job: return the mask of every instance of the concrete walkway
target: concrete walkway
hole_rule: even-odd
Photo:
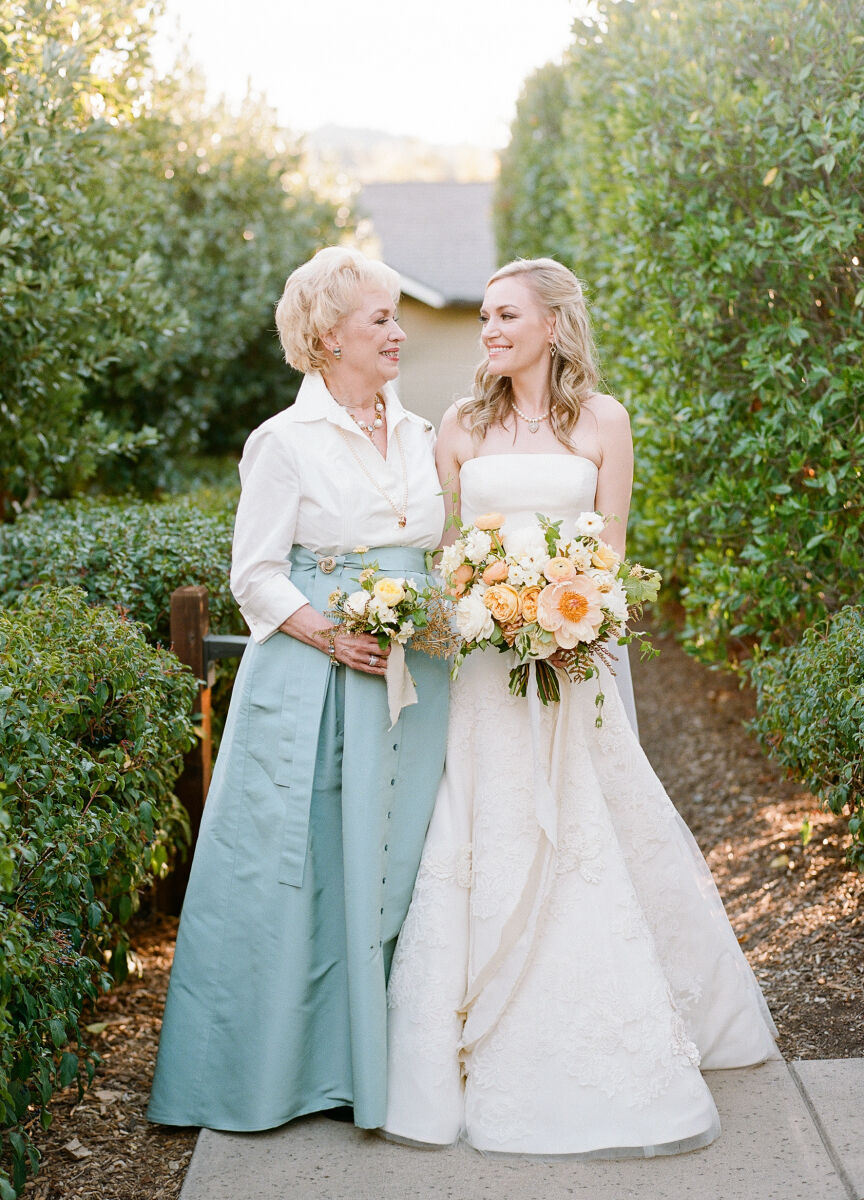
[[[258,1134],[230,1134],[201,1131],[180,1200],[553,1200],[624,1200],[631,1197],[651,1200],[864,1200],[864,1162],[860,1115],[864,1105],[864,1059],[817,1062],[770,1063],[756,1069],[705,1073],[724,1124],[722,1137],[706,1149],[682,1156],[608,1162],[490,1160],[464,1146],[441,1151],[427,1151],[388,1143],[369,1133],[320,1117],[304,1118],[274,1131]]]

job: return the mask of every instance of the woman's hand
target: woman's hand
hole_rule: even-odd
[[[385,675],[390,648],[381,649],[376,638],[370,634],[359,634],[337,633],[333,641],[335,657],[338,662],[356,670],[373,675]]]
[[[390,646],[382,651],[375,636],[368,634],[351,634],[338,631],[333,638],[334,656],[337,662],[367,674],[385,675]],[[318,649],[325,654],[329,654],[329,633],[333,623],[307,603],[280,625],[280,631]]]

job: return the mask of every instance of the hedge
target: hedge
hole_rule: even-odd
[[[680,586],[691,648],[715,662],[737,654],[736,644],[789,645],[810,624],[857,597],[864,546],[864,204],[860,168],[864,129],[864,37],[858,0],[638,0],[604,6],[604,27],[577,22],[568,58],[534,78],[523,97],[504,164],[497,206],[501,256],[552,253],[571,265],[591,289],[607,384],[632,409],[637,441],[637,493],[632,530],[640,556],[655,560]]]
[[[860,869],[864,868],[864,607],[846,606],[826,621],[806,631],[799,644],[757,661],[750,672],[756,688],[758,717],[753,724],[764,746],[813,791],[834,814],[847,816],[851,838],[848,860]]]
[[[151,640],[170,645],[170,594],[175,588],[196,583],[208,586],[212,628],[225,633],[246,631],[228,586],[236,490],[213,493],[205,506],[201,494],[152,502],[113,500],[48,501],[21,516],[15,523],[0,527],[0,604],[9,604],[35,584],[63,586],[73,584],[83,588],[90,603],[112,604],[146,626]]]
[[[30,1139],[36,1125],[50,1123],[48,1104],[55,1089],[91,1078],[95,1061],[78,1025],[82,1006],[108,984],[104,955],[109,950],[114,977],[124,975],[127,949],[121,928],[135,907],[137,890],[163,869],[172,848],[188,841],[188,825],[171,788],[194,736],[189,714],[197,683],[169,652],[149,646],[139,626],[105,606],[88,606],[82,589],[38,589],[0,613],[0,775],[3,779],[0,836],[0,1196],[6,1200],[21,1189],[39,1159]]]

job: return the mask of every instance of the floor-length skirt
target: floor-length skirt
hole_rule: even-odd
[[[155,1122],[236,1130],[266,1129],[309,1112],[353,1103],[357,1125],[374,1128],[384,1120],[386,1069],[386,973],[409,900],[443,762],[448,683],[446,663],[408,650],[405,657],[416,684],[418,704],[404,709],[391,730],[384,679],[330,665],[327,654],[278,633],[262,644],[249,643],[241,664],[199,836],[180,925],[149,1112]],[[321,561],[295,547],[292,577],[319,611],[338,582],[350,588],[362,565],[354,556]],[[385,571],[425,578],[422,550],[386,547],[369,552]]]
[[[469,657],[452,689],[446,765],[410,909],[399,940],[389,986],[390,1052],[386,1130],[391,1136],[421,1143],[449,1144],[462,1137],[482,1151],[593,1157],[673,1153],[707,1144],[720,1132],[716,1108],[698,1068],[743,1067],[776,1056],[772,1021],[728,920],[705,862],[646,759],[628,723],[614,681],[604,668],[602,726],[596,728],[596,679],[562,689],[562,703],[545,708],[533,697],[511,697],[506,689],[511,656],[487,651]]]

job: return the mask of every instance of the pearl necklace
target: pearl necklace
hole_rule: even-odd
[[[384,422],[385,406],[383,399],[380,394],[376,394],[374,405],[375,411],[375,416],[371,424],[367,424],[354,415],[349,406],[344,405],[349,414],[358,427],[371,438],[373,438],[375,431],[381,427]]]
[[[397,426],[393,433],[400,455],[402,479],[402,493],[399,507],[374,478],[352,444],[351,439],[344,429],[339,430],[349,450],[363,473],[375,489],[393,510],[397,517],[399,527],[404,528],[407,523],[407,505],[408,483],[406,460],[400,437],[400,432]]]
[[[525,414],[516,406],[515,402],[511,401],[512,408],[519,417],[528,424],[530,433],[534,435],[537,431],[540,423],[548,419],[549,415],[548,412],[542,416],[530,417]]]

